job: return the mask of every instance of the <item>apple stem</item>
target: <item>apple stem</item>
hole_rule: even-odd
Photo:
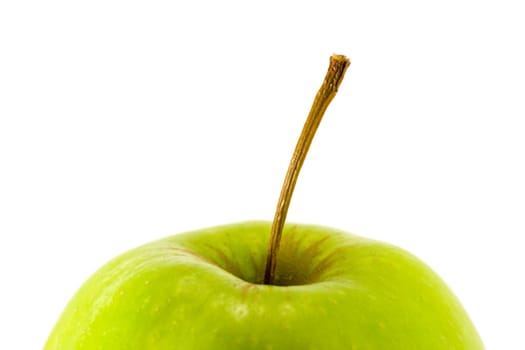
[[[316,131],[327,108],[332,100],[335,96],[339,87],[350,64],[349,59],[342,55],[334,55],[330,56],[330,64],[323,83],[316,95],[293,154],[284,180],[271,229],[271,233],[268,250],[264,280],[264,284],[270,285],[274,283],[277,256],[283,229],[291,199],[299,174]]]

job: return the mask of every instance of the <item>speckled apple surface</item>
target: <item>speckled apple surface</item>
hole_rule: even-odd
[[[95,273],[79,290],[66,307],[46,343],[44,350],[81,350],[270,349],[276,349],[429,350],[479,350],[484,348],[477,331],[460,303],[443,281],[422,261],[400,248],[326,227],[292,224],[285,225],[279,252],[275,285],[262,285],[271,222],[245,222],[175,235],[134,249],[112,260]]]

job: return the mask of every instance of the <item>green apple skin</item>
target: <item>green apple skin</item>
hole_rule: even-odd
[[[47,341],[44,350],[99,350],[272,349],[425,350],[479,350],[484,348],[477,331],[460,303],[443,281],[425,264],[409,253],[397,247],[325,227],[294,224],[285,225],[279,252],[275,285],[262,285],[271,222],[246,222],[176,235],[138,247],[112,260],[95,273],[79,290],[67,306]]]

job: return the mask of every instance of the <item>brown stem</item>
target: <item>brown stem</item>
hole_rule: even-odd
[[[349,59],[342,55],[337,55],[333,54],[330,59],[330,64],[323,83],[316,96],[298,141],[287,171],[279,199],[272,226],[266,265],[264,280],[264,284],[270,285],[274,283],[276,265],[276,261],[283,229],[291,199],[297,180],[300,171],[316,131],[325,112],[329,104],[335,96],[350,63]]]

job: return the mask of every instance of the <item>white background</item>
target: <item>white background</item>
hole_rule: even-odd
[[[105,261],[130,248],[167,235],[208,226],[252,219],[271,219],[287,164],[312,100],[324,76],[331,53],[347,54],[353,62],[341,87],[320,128],[302,172],[290,210],[289,221],[324,224],[402,246],[425,260],[445,279],[464,304],[489,349],[524,349],[524,259],[521,239],[525,234],[525,105],[524,12],[517,1],[267,1],[263,2],[223,1],[18,1],[0,2],[0,349],[40,349],[61,311],[78,286]]]

